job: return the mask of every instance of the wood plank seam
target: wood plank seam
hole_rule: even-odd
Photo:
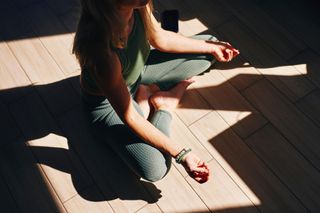
[[[239,92],[239,93],[245,101],[247,101],[248,105],[257,112],[259,112],[259,113],[266,121],[269,119],[264,118],[266,117],[250,103],[251,102],[247,100],[248,99],[244,97],[241,92],[236,89],[231,83],[230,85],[234,90]],[[197,93],[203,98],[205,102],[207,102],[208,105],[212,107],[212,111],[217,111],[206,99],[200,92]],[[234,129],[231,127],[235,125],[230,126],[227,120],[225,120],[225,118],[218,112],[219,117],[221,117],[228,125],[230,129]],[[242,138],[238,132],[236,131],[234,131],[236,135],[240,137],[241,138]],[[253,85],[261,80],[261,79],[251,84]],[[200,118],[202,118],[209,114],[210,114],[210,112],[205,115]],[[197,87],[196,90],[198,91]],[[199,118],[197,121],[200,120]],[[192,122],[195,123],[197,122]],[[191,126],[190,124],[189,126]]]
[[[7,109],[8,113],[9,111],[9,116],[17,129],[18,129],[21,135],[23,135],[23,133],[14,117],[7,106],[7,105],[4,104]],[[10,142],[9,140],[9,142],[1,144],[0,147],[1,148],[7,146]]]
[[[238,23],[243,33],[247,34],[246,36],[254,37],[253,38],[253,42],[254,40],[257,46],[258,44],[261,52],[266,52],[267,50],[267,56],[269,56],[273,57],[276,63],[281,63],[281,66],[290,66],[291,69],[297,71],[297,73],[300,73],[295,67],[290,65],[281,55],[274,51],[275,50],[265,43],[263,41],[259,36],[258,34],[257,34],[253,31],[242,21],[238,19],[235,19]],[[299,95],[299,90],[295,92],[294,88],[288,87],[287,83],[280,78],[282,77],[275,76],[278,81],[280,81],[279,87],[280,86],[287,88],[286,91],[290,93],[284,94],[295,101],[297,95],[298,97]],[[278,86],[277,82],[273,82],[272,79],[269,79],[269,75],[262,72],[263,69],[259,68],[260,66],[263,68],[266,66],[269,68],[276,68],[280,66],[275,66],[269,67],[270,65],[264,63],[261,58],[258,58],[257,62],[259,67],[257,68],[258,72],[263,76],[267,78],[272,84],[278,87]],[[314,89],[315,85],[307,78],[305,78],[303,82],[309,87],[313,87]],[[242,55],[243,58],[247,60],[250,64],[254,64],[252,60],[248,60],[248,56],[250,59],[250,51],[247,57],[246,57]],[[232,25],[231,21],[227,22],[225,23],[229,23]],[[219,33],[223,29],[218,29]]]
[[[212,212],[211,211],[209,207],[206,203],[197,192],[187,180],[185,180],[189,177],[184,177],[185,182],[187,182],[187,183],[195,194],[197,195],[200,200],[201,200],[208,210],[208,211]],[[211,161],[210,159],[209,163]]]
[[[295,198],[300,201],[300,204],[306,209],[311,212],[303,202],[294,192],[286,183],[286,182],[282,180],[282,178],[278,175],[277,174],[263,159],[264,158],[260,157],[258,153],[247,144],[244,142],[247,146],[258,159],[263,163],[266,168],[268,168],[273,175],[280,181]],[[276,128],[277,127],[272,124],[273,123],[269,123],[269,125],[273,127],[280,135],[284,137],[285,141],[287,142],[289,146],[291,146],[297,151],[298,151],[290,142],[284,135],[282,135],[281,131]],[[310,163],[303,155],[303,154],[299,152],[300,155],[306,160]],[[318,170],[320,174],[320,171],[316,168],[314,167],[317,171]],[[312,163],[310,164],[313,166]]]
[[[199,120],[205,116],[209,113],[211,112],[207,112],[207,113],[203,115],[194,121],[189,124],[188,125],[184,123],[185,126],[187,127],[191,126],[191,125]],[[177,115],[177,118],[178,116],[182,123],[183,121],[179,115],[179,113],[175,113],[177,112],[174,113]],[[206,99],[205,102],[207,102]]]
[[[30,83],[29,87],[30,86],[32,87],[34,84],[33,85],[32,81],[28,75],[26,71],[19,60],[18,59],[16,55],[12,49],[11,49],[10,45],[8,45],[6,41],[3,41],[4,44],[8,49],[14,57],[16,62],[18,63],[20,67],[23,71],[28,79]],[[31,93],[33,91],[31,91],[21,97],[18,98],[20,99]],[[1,36],[0,39],[1,41]],[[14,101],[13,99],[12,102]]]
[[[269,121],[268,123],[272,124],[275,128],[280,134],[283,137],[289,142],[294,149],[302,155],[304,159],[308,161],[312,166],[320,172],[320,169],[319,169],[314,165],[312,161],[307,158],[299,149],[300,148],[294,145],[294,144],[290,142],[289,138],[287,138],[287,136],[280,131],[282,130],[279,129],[270,122],[268,118],[267,120]],[[275,87],[274,87],[272,83],[270,83],[270,86],[274,89],[278,91],[282,97],[294,105],[296,109],[299,109],[297,110],[302,111],[297,107],[295,105],[295,104],[290,101],[290,99]],[[266,80],[268,79],[261,79],[253,84],[252,86],[259,83],[261,81]],[[305,116],[310,122],[310,119],[312,123],[316,123],[313,120],[306,116]],[[257,109],[255,110],[258,110],[263,116],[263,113]],[[249,101],[245,96],[245,95],[242,96],[245,98]],[[245,89],[242,93],[242,94],[245,93]],[[305,115],[304,112],[303,115]]]
[[[295,104],[295,105],[306,97],[314,92],[319,88],[317,87],[315,87],[315,88],[307,93],[303,96],[299,98],[293,102],[291,103]],[[298,109],[301,111],[299,108]]]
[[[287,59],[281,54],[280,54],[279,50],[275,49],[268,41],[260,35],[259,30],[259,28],[257,32],[256,33],[251,23],[247,21],[246,20],[247,17],[242,18],[241,11],[242,13],[244,9],[242,8],[236,9],[229,5],[229,3],[225,3],[224,1],[218,0],[223,4],[227,6],[238,19],[239,20],[249,29],[254,33],[267,45],[272,49],[273,49],[275,53],[276,53],[284,59]],[[289,39],[291,40],[291,43],[293,39],[305,46],[304,49],[299,50],[299,52],[300,52],[307,48],[307,46],[303,41],[301,38],[297,37],[292,34],[290,34],[290,31],[289,31],[278,22],[275,19],[274,21],[272,16],[264,11],[260,9],[259,11],[259,7],[260,8],[256,3],[257,2],[249,2],[252,4],[249,4],[253,7],[248,9],[254,9],[258,10],[258,13],[263,13],[263,16],[270,20],[268,22],[271,20],[273,20],[274,25],[273,27],[277,28],[277,32],[280,28],[281,29],[288,32],[287,33],[293,38]]]
[[[213,156],[207,148],[202,144],[198,138],[193,132],[194,131],[190,131],[189,127],[184,124],[188,129],[189,131],[197,141],[200,145],[202,147],[210,154],[211,158],[212,159],[207,162],[210,162],[213,158]],[[181,120],[180,118],[181,122],[184,122]],[[178,170],[179,172],[179,169]]]
[[[43,165],[38,162],[40,162],[36,155],[35,154],[32,148],[32,146],[31,146],[27,143],[27,139],[26,141],[25,139],[26,142],[26,143],[25,143],[27,147],[28,147],[32,154],[35,160],[39,165],[40,170],[41,168],[42,178],[43,178],[47,180],[48,184],[50,184],[50,187],[53,191],[55,195],[62,205],[66,212],[67,212],[67,211],[64,206],[62,201],[58,195],[58,194],[55,188],[51,182],[49,177],[47,175],[43,168]]]
[[[33,24],[31,20],[25,20],[23,21],[27,21],[28,26],[30,26],[30,30],[31,30],[33,35],[34,35],[33,39],[37,39],[50,58],[58,68],[58,69],[63,76],[67,76],[66,75],[63,71],[62,67],[61,66],[56,60],[55,58],[45,45],[40,37],[41,37],[38,33]],[[20,11],[19,12],[24,8],[32,8],[32,6],[46,4],[46,2],[43,2],[40,0],[39,1],[33,2],[34,3],[30,5],[26,5],[22,8],[17,5],[16,4],[16,8]],[[56,17],[61,25],[65,28],[64,24],[61,23],[61,20]],[[31,82],[32,82],[26,71],[25,71],[27,75]],[[19,61],[17,57],[16,58],[21,66],[22,66]],[[55,13],[53,11],[49,11],[53,14]],[[48,9],[51,10],[51,8]],[[23,18],[22,15],[21,18]],[[66,29],[67,31],[67,28]]]
[[[151,204],[149,203],[146,204],[134,212],[137,213],[149,205]],[[157,203],[156,202],[157,207],[162,211],[160,212],[163,212]]]
[[[45,179],[44,181],[51,185],[50,189],[51,188],[55,194],[56,198],[60,201],[61,204],[63,204],[55,189],[52,184],[49,178],[43,168],[41,164],[38,163],[40,162],[39,160],[33,151],[31,146],[27,143],[26,137],[23,132],[20,126],[18,124],[17,127],[20,131],[22,135],[25,142],[26,147],[29,149],[36,163],[37,162],[39,165],[38,169],[39,168],[43,178]],[[11,113],[9,109],[9,111],[11,116],[13,120],[14,120],[16,124],[17,122],[14,118],[14,116],[12,116],[12,111]],[[40,96],[40,100],[41,98],[41,97],[38,93],[37,95]],[[37,93],[36,89],[34,92]],[[29,95],[31,94],[27,94]],[[26,96],[23,97],[26,97],[27,95]]]
[[[64,204],[76,197],[77,196],[82,196],[80,195],[81,193],[81,192],[85,191],[93,187],[97,187],[97,185],[93,183],[92,185],[89,185],[85,187],[82,189],[81,190],[81,191],[75,194],[69,198],[64,201],[63,200],[63,204]],[[111,207],[110,204],[109,206]]]
[[[86,165],[83,161],[77,150],[78,149],[72,148],[74,151],[75,156],[79,159],[78,160],[82,165],[82,166],[89,177],[92,181],[94,186],[96,186],[96,188],[108,203],[109,207],[115,212],[115,211],[112,205],[110,205],[109,200],[108,202],[105,198],[105,195],[103,191],[100,187],[96,180],[89,170]],[[64,132],[63,128],[61,126],[59,121],[58,123],[58,118],[53,118],[57,125],[59,129],[63,134],[63,135],[67,135]],[[69,143],[68,145],[71,147],[73,147],[73,144]],[[83,191],[88,188],[86,188],[81,191]]]
[[[237,182],[237,181],[234,180],[231,175],[229,175],[228,171],[224,169],[226,168],[222,167],[224,166],[220,164],[220,162],[213,157],[208,163],[212,162],[210,161],[215,161],[227,175],[237,187],[245,196],[247,199],[251,201],[252,206],[253,206],[258,210],[256,211],[260,211],[259,209],[250,198],[242,188]],[[195,193],[197,193],[196,190]]]
[[[98,186],[95,182],[94,179],[85,165],[82,161],[79,154],[77,153],[76,149],[72,148],[74,151],[75,156],[79,161],[82,165],[85,170],[85,171],[89,177],[90,177],[93,182],[93,184],[84,188],[82,191],[83,191],[89,187],[91,187],[94,185],[98,187],[96,188],[100,191],[101,191]],[[41,173],[44,175],[51,187],[54,191],[57,198],[60,202],[62,204],[66,202],[62,202],[55,189],[46,173],[42,167],[42,166],[40,163],[39,165],[41,169]],[[49,111],[51,110],[48,110],[47,111],[52,118],[59,130],[60,131],[63,133],[58,121],[57,120],[54,115]],[[39,160],[33,151],[31,146],[26,142],[26,145],[30,150],[36,162],[38,163],[40,162]],[[46,108],[47,109],[47,105],[37,90],[34,90],[34,92],[38,97],[42,103]],[[75,194],[70,198],[66,200],[69,200],[78,195],[79,193]],[[18,127],[22,134],[23,136],[24,134],[21,128],[17,125],[17,129]],[[72,144],[68,144],[71,148],[72,146]]]
[[[5,188],[6,187],[8,192],[10,195],[11,200],[13,201],[15,205],[19,212],[22,212],[19,206],[18,207],[18,203],[13,195],[12,191],[10,189],[8,184],[5,180],[2,174],[1,173],[2,173],[0,169],[0,182],[1,181],[5,184]]]

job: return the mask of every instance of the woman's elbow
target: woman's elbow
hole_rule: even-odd
[[[133,125],[138,121],[141,116],[133,106],[132,109],[129,109],[122,113],[122,115],[120,117],[125,124],[129,126]]]
[[[164,38],[160,36],[155,36],[154,38],[150,39],[150,43],[152,46],[153,47],[158,50],[160,51],[164,51],[164,52],[168,49],[167,46],[167,39]]]

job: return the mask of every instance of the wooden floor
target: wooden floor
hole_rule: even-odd
[[[181,166],[175,164],[169,174],[161,181],[154,183],[138,180],[106,146],[95,142],[89,132],[84,119],[79,90],[79,66],[71,53],[72,41],[80,9],[78,0],[1,0],[0,9],[0,212],[91,212],[217,212],[221,213],[250,212],[299,212],[320,212],[320,15],[314,1],[295,0],[271,1],[253,0],[158,0],[154,2],[157,16],[165,9],[180,9],[180,32],[187,36],[202,33],[209,33],[229,42],[241,51],[241,55],[231,63],[225,64],[218,63],[209,72],[197,77],[196,82],[187,92],[174,116],[172,127],[172,137],[176,142],[192,148],[194,152],[209,163],[212,174],[208,182],[201,185],[189,178]]]

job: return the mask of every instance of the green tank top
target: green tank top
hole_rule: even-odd
[[[131,86],[138,80],[140,75],[143,70],[150,52],[150,45],[147,39],[143,22],[139,12],[136,9],[134,12],[134,22],[132,30],[128,38],[127,45],[125,48],[120,49],[118,48],[114,49],[118,56],[122,66],[122,74],[127,86]],[[96,83],[90,74],[89,69],[88,71],[85,67],[82,71],[82,81],[86,81],[83,83],[88,86],[90,90],[91,89],[99,91],[98,87]]]

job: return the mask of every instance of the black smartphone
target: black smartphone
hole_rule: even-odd
[[[178,24],[179,18],[179,14],[178,10],[166,10],[161,13],[161,26],[163,29],[175,32],[178,32],[179,30]]]

